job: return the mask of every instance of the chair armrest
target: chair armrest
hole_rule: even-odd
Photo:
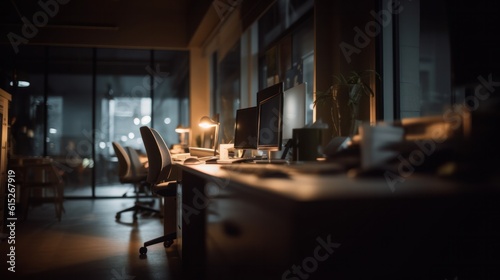
[[[154,185],[152,191],[156,194],[165,197],[172,196],[176,196],[177,194],[177,181],[166,181],[168,182],[164,182]]]

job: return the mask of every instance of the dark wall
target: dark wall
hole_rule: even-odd
[[[451,43],[451,49],[454,77],[454,83],[458,85],[472,83],[477,83],[477,77],[480,75],[486,76],[492,73],[500,76],[500,37],[499,32],[500,20],[498,16],[500,9],[500,2],[496,1],[482,0],[475,1],[447,1],[447,7],[449,15],[449,23]]]
[[[70,46],[136,48],[186,48],[189,39],[187,29],[187,12],[191,9],[198,9],[196,5],[189,7],[186,1],[149,0],[145,1],[98,1],[89,0],[85,1],[0,1],[0,43],[11,44],[8,34],[16,34],[15,41],[23,41],[19,45],[33,44]],[[38,4],[47,2],[59,4],[43,8]]]

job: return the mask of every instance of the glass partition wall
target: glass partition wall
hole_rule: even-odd
[[[43,154],[52,157],[58,164],[64,175],[66,194],[77,194],[81,196],[88,196],[92,194],[90,186],[92,182],[92,172],[94,165],[91,134],[92,128],[92,49],[72,48],[47,48],[47,72],[46,101],[42,100],[36,105],[42,113],[46,109],[46,126],[42,123],[37,123],[35,130],[43,130],[45,134],[45,150]],[[37,145],[43,143],[43,141],[36,141]]]
[[[13,94],[11,118],[15,117],[17,121],[13,128],[20,135],[16,151],[16,156],[49,156],[55,159],[65,181],[65,197],[121,197],[132,185],[120,184],[118,177],[118,162],[111,145],[112,140],[134,148],[145,156],[145,151],[140,135],[139,128],[142,124],[152,126],[160,132],[170,146],[179,143],[179,137],[174,130],[179,125],[187,126],[189,122],[188,51],[134,50],[31,46],[22,48],[16,55],[8,46],[2,46],[0,65],[5,77],[0,86]],[[9,72],[22,71],[28,75],[31,85],[26,88],[12,88],[9,84]]]

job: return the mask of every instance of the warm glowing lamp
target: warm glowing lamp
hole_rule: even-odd
[[[204,116],[200,119],[199,126],[206,129],[207,128],[215,127],[214,144],[214,156],[217,156],[216,152],[216,148],[218,143],[218,138],[220,122],[213,120],[207,116]]]

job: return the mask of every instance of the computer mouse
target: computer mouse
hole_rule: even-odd
[[[199,164],[204,163],[197,158],[191,157],[192,158],[188,158],[183,161],[183,164],[188,165]]]

